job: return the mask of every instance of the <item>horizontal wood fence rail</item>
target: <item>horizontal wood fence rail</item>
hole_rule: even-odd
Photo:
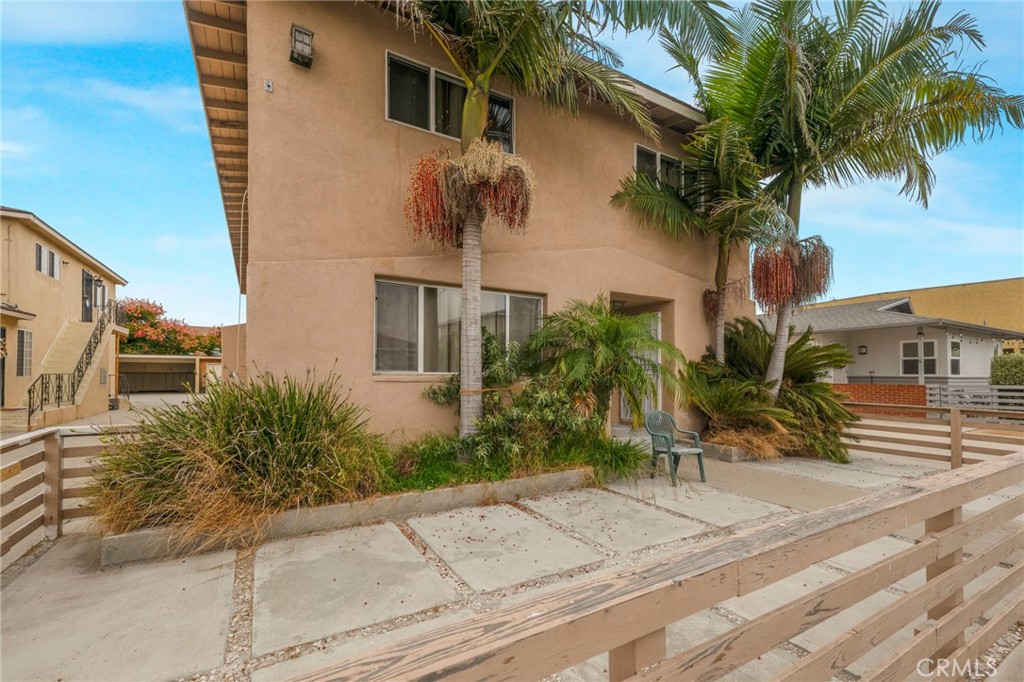
[[[929,406],[936,405],[986,407],[998,409],[1015,410],[1024,409],[1024,386],[1003,386],[984,384],[964,384],[962,385],[931,385],[926,387],[926,399]]]
[[[102,452],[103,446],[93,442],[99,437],[136,431],[134,426],[115,427],[53,427],[24,434],[0,441],[0,538],[0,560],[5,567],[25,554],[40,541],[57,539],[61,535],[65,521],[92,516],[92,509],[81,504],[91,481],[98,468],[93,462]]]
[[[889,670],[901,671],[920,650],[931,656],[949,649],[950,655],[967,655],[983,643],[978,633],[967,643],[962,632],[971,619],[1020,586],[1022,571],[1008,571],[973,599],[963,601],[963,586],[1010,557],[1024,538],[1024,529],[1009,533],[965,561],[961,549],[1024,513],[1024,495],[1018,494],[964,522],[961,505],[1019,483],[1024,475],[1024,454],[1016,454],[960,469],[945,471],[785,522],[754,528],[700,547],[677,551],[644,564],[530,597],[523,602],[436,629],[293,679],[309,682],[328,680],[526,680],[542,678],[609,651],[609,680],[714,680],[909,574],[925,568],[928,582],[834,640],[822,653],[811,653],[779,679],[826,679],[926,612],[930,621],[916,638],[868,679],[888,679]],[[747,595],[823,561],[924,520],[927,532],[921,542],[666,660],[665,627],[733,597]]]
[[[1005,418],[1016,420],[1024,418],[1024,413],[971,407],[945,407],[908,405],[889,405],[876,403],[846,402],[845,404],[862,419],[848,431],[847,441],[851,449],[872,453],[937,461],[949,461],[952,469],[964,464],[976,464],[990,457],[999,457],[1024,451],[1024,425],[1006,422]],[[1000,417],[993,422],[991,417]]]

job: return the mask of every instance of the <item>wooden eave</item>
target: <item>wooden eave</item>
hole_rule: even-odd
[[[212,152],[217,172],[240,291],[245,294],[248,256],[248,215],[243,221],[243,211],[248,209],[243,197],[248,186],[248,94],[245,3],[226,0],[183,0],[184,7],[202,100],[209,132]]]

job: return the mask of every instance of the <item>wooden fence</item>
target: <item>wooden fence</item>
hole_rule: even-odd
[[[0,562],[4,568],[22,556],[43,539],[54,540],[61,536],[65,522],[91,516],[93,511],[85,504],[85,493],[97,466],[92,462],[102,449],[100,437],[133,429],[129,427],[100,429],[91,427],[73,428],[53,427],[32,432],[0,442],[0,548]]]
[[[940,473],[788,521],[748,530],[701,548],[679,551],[644,564],[531,597],[515,605],[475,617],[327,667],[299,680],[538,680],[608,651],[610,680],[710,680],[718,678],[901,579],[924,568],[928,581],[806,656],[776,679],[790,682],[827,679],[926,613],[929,619],[861,681],[905,679],[923,659],[946,658],[961,664],[980,655],[1024,613],[1024,564],[1019,564],[967,599],[963,587],[1011,557],[1024,540],[1024,528],[1016,527],[965,560],[962,548],[1024,514],[1024,496],[1018,490],[989,510],[964,520],[961,505],[1019,483],[1024,475],[1024,453]],[[666,626],[731,598],[755,592],[820,562],[924,520],[926,533],[920,542],[667,659]],[[985,613],[988,621],[967,640],[964,630]],[[1008,606],[996,606],[1009,595]]]
[[[847,402],[848,406],[863,419],[850,430],[850,449],[880,454],[950,462],[952,468],[1024,451],[1024,412],[1017,412],[984,408],[893,405],[875,403]]]
[[[957,406],[1009,410],[1024,410],[1024,386],[995,386],[987,384],[970,384],[954,385],[928,385],[926,389],[928,405],[943,406]]]

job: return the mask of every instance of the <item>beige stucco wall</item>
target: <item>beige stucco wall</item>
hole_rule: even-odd
[[[228,325],[221,328],[222,366],[222,378],[227,379],[232,378],[233,374],[242,379],[247,378],[246,345],[246,324]]]
[[[419,394],[437,375],[373,375],[374,281],[379,277],[452,285],[460,282],[460,255],[411,241],[401,210],[411,161],[442,145],[457,150],[457,141],[384,119],[386,50],[448,71],[442,54],[426,39],[395,28],[395,19],[364,3],[253,3],[248,7],[249,103],[249,260],[247,286],[246,361],[262,370],[303,375],[309,368],[325,373],[334,368],[352,390],[352,398],[367,405],[372,423],[377,429],[415,434],[454,426],[452,410],[435,407]],[[659,144],[645,139],[635,126],[600,104],[587,105],[579,118],[545,111],[539,103],[518,95],[515,102],[515,150],[530,162],[538,180],[534,212],[527,235],[511,235],[489,226],[484,233],[483,286],[489,289],[542,295],[546,312],[559,310],[572,298],[590,299],[602,292],[664,300],[664,336],[690,356],[700,355],[712,337],[701,313],[701,294],[712,282],[715,263],[714,246],[702,239],[683,242],[640,229],[622,212],[608,206],[608,199],[632,168],[637,142],[678,157],[680,136],[667,130]],[[288,37],[292,22],[314,30],[315,62],[309,71],[288,62]],[[745,275],[745,259],[737,253],[734,277]],[[754,307],[746,301],[734,308],[752,316]],[[225,364],[230,368],[228,333],[225,328]],[[264,92],[264,79],[273,81],[273,93]]]
[[[4,216],[0,222],[2,237],[2,301],[18,307],[21,311],[36,314],[32,320],[18,319],[8,314],[2,314],[2,324],[6,331],[8,354],[5,369],[5,407],[20,407],[26,399],[28,387],[39,373],[48,351],[67,320],[80,321],[82,310],[82,269],[98,275],[99,271],[30,222]],[[33,337],[32,376],[17,377],[17,329],[31,330]],[[62,261],[59,281],[35,270],[35,247],[37,243],[55,252]],[[115,375],[116,344],[112,338],[98,353],[93,383],[99,386],[100,367],[110,375]],[[85,403],[95,410],[92,414],[106,410],[106,396],[116,392],[116,380],[109,379],[102,389],[89,387]],[[104,276],[108,299],[116,298],[116,282]],[[93,398],[93,393],[103,391],[102,400]]]

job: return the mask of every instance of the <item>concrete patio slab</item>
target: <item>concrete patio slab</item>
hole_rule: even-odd
[[[254,621],[253,652],[257,655],[416,612],[454,600],[459,596],[428,563],[397,527],[390,523],[268,543],[257,550],[254,579]]]
[[[879,473],[855,466],[834,464],[815,459],[803,458],[785,458],[777,460],[757,462],[746,462],[732,465],[739,467],[747,467],[811,479],[817,481],[865,490],[897,485],[903,481],[899,476]]]
[[[849,455],[850,463],[840,466],[857,468],[877,474],[907,479],[917,478],[949,469],[949,463],[916,458],[904,457],[896,457],[872,453],[857,451],[855,443],[850,449]]]
[[[571,538],[508,504],[457,511],[410,519],[409,524],[446,563],[474,589],[487,592],[605,559],[604,555],[586,545]]]
[[[689,483],[673,487],[663,479],[640,478],[632,481],[618,481],[607,486],[613,490],[688,516],[718,527],[727,527],[738,523],[751,521],[772,514],[791,511],[780,505],[722,491],[705,484]]]
[[[707,526],[695,521],[688,520],[616,494],[598,490],[588,489],[546,496],[522,501],[523,505],[553,520],[610,549],[624,553],[696,535],[709,530]]]
[[[454,624],[473,616],[475,612],[466,609],[445,613],[437,617],[395,629],[385,633],[347,639],[335,645],[300,657],[282,661],[255,671],[251,675],[251,682],[277,682],[315,671],[356,655],[405,640],[447,625]]]
[[[812,511],[858,498],[868,494],[865,490],[801,476],[788,475],[784,472],[772,471],[770,467],[750,466],[746,463],[730,463],[709,459],[705,463],[709,486],[718,489],[802,511]]]
[[[93,534],[66,535],[24,573],[4,587],[2,631],[3,651],[0,677],[5,680],[108,680],[116,678],[135,680],[165,680],[190,675],[222,664],[231,610],[235,552],[223,552],[102,572],[98,570],[99,538]]]

